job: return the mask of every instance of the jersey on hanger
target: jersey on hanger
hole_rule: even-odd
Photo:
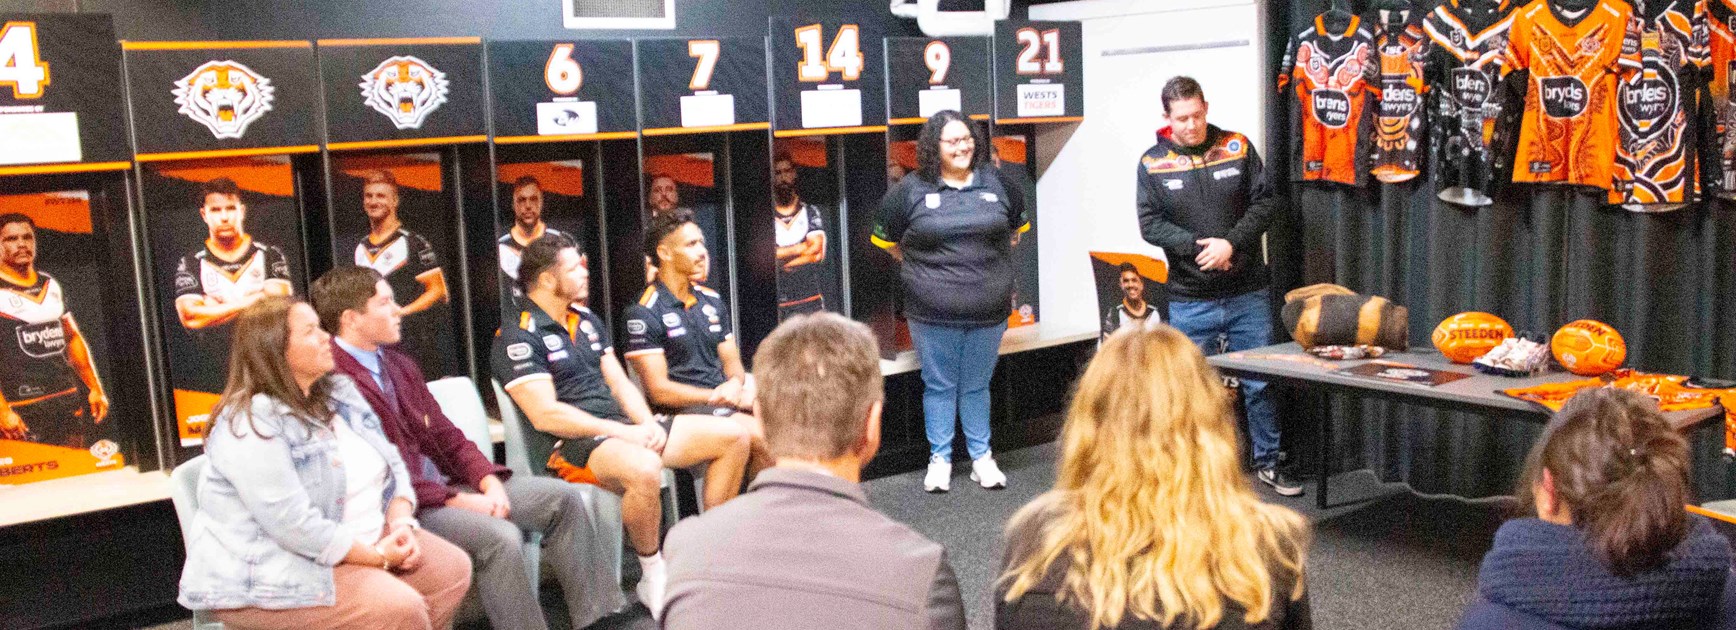
[[[1665,210],[1693,201],[1698,197],[1694,143],[1696,124],[1695,115],[1699,110],[1701,72],[1710,62],[1704,0],[1652,0],[1661,5],[1651,16],[1638,15],[1642,71],[1624,76],[1618,87],[1618,116],[1620,136],[1609,203],[1622,204],[1630,209]]]
[[[1736,90],[1732,90],[1732,81],[1736,81],[1736,25],[1736,0],[1707,0],[1710,71],[1706,76],[1708,101],[1700,119],[1705,126],[1700,154],[1702,175],[1717,196],[1736,200]]]
[[[1431,159],[1441,199],[1468,205],[1487,205],[1502,179],[1497,137],[1501,106],[1497,91],[1512,17],[1506,1],[1446,0],[1423,19],[1423,27],[1430,39],[1427,67],[1430,108]]]
[[[1291,169],[1294,181],[1326,181],[1359,186],[1364,183],[1370,160],[1369,146],[1372,139],[1374,100],[1379,91],[1376,81],[1377,66],[1372,35],[1362,27],[1360,18],[1352,15],[1343,31],[1328,31],[1323,14],[1317,17],[1313,26],[1297,34],[1290,41],[1277,83],[1282,97],[1290,100],[1292,136],[1300,138]]]
[[[1421,173],[1426,118],[1424,68],[1429,47],[1429,41],[1417,12],[1407,11],[1393,23],[1382,22],[1376,36],[1376,49],[1378,53],[1380,98],[1376,119],[1372,174],[1381,182],[1393,183],[1411,180]]]
[[[1551,183],[1611,188],[1618,142],[1617,85],[1620,75],[1640,71],[1640,37],[1631,6],[1621,0],[1602,0],[1576,15],[1558,14],[1549,0],[1535,0],[1515,12],[1503,73],[1525,72],[1524,101],[1511,181],[1523,183]]]

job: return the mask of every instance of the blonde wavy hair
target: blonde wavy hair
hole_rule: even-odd
[[[1308,542],[1307,522],[1294,511],[1259,501],[1242,471],[1228,392],[1198,348],[1184,334],[1166,325],[1146,330],[1123,329],[1108,338],[1081,378],[1061,435],[1062,451],[1055,487],[1020,510],[1009,523],[1009,531],[1031,526],[1041,527],[1028,555],[1011,559],[1001,579],[1011,603],[1039,585],[1055,563],[1066,563],[1064,578],[1055,596],[1091,614],[1092,628],[1115,627],[1126,617],[1202,627],[1218,625],[1229,602],[1241,605],[1248,625],[1265,621],[1275,606],[1274,571],[1292,579],[1291,601],[1303,594],[1303,563]]]

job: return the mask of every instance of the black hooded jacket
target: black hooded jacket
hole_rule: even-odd
[[[1267,287],[1269,279],[1262,253],[1262,240],[1277,202],[1254,147],[1244,135],[1209,125],[1206,141],[1197,147],[1185,147],[1172,138],[1169,126],[1158,131],[1156,144],[1142,156],[1136,170],[1138,219],[1144,240],[1164,249],[1170,269],[1167,291],[1172,300],[1202,300],[1232,297]],[[1203,271],[1194,259],[1203,248],[1195,241],[1206,238],[1224,238],[1234,247],[1230,271]]]

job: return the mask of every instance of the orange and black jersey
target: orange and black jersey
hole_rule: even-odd
[[[1512,181],[1519,183],[1550,183],[1612,188],[1615,157],[1619,140],[1617,83],[1623,74],[1640,70],[1640,35],[1631,5],[1621,0],[1601,0],[1586,9],[1572,14],[1558,11],[1549,0],[1535,0],[1515,12],[1503,71],[1510,90],[1523,90],[1522,117],[1516,143]]]
[[[1624,75],[1618,86],[1618,116],[1620,136],[1609,202],[1635,209],[1656,210],[1671,209],[1697,199],[1695,140],[1702,93],[1702,71],[1710,62],[1704,0],[1653,0],[1645,5],[1643,16],[1638,14],[1642,71]]]
[[[383,276],[392,288],[399,303],[407,304],[418,298],[427,289],[419,280],[441,272],[437,253],[427,239],[406,229],[401,228],[389,234],[382,242],[375,243],[371,236],[365,236],[355,245],[353,261],[356,265],[372,268]]]
[[[1376,119],[1373,164],[1373,174],[1379,181],[1391,183],[1408,181],[1421,173],[1424,153],[1427,85],[1424,80],[1424,69],[1430,43],[1422,27],[1421,13],[1413,11],[1383,12],[1376,36],[1379,68],[1380,101]]]
[[[177,299],[186,296],[206,296],[232,301],[264,290],[265,286],[277,280],[286,284],[290,281],[288,260],[280,248],[246,238],[235,259],[226,258],[211,249],[209,241],[199,250],[183,257],[179,260],[174,278],[174,292]]]
[[[1710,70],[1705,77],[1708,90],[1708,101],[1703,109],[1701,143],[1701,174],[1717,196],[1736,200],[1736,91],[1731,88],[1736,79],[1736,32],[1736,0],[1706,0]]]
[[[16,408],[75,393],[82,383],[68,360],[66,352],[71,333],[76,332],[76,327],[67,311],[61,284],[46,273],[36,272],[29,278],[16,278],[0,273],[0,392],[9,405]]]
[[[1491,195],[1502,180],[1498,133],[1501,110],[1498,88],[1501,69],[1504,63],[1511,18],[1510,8],[1505,0],[1446,0],[1423,19],[1423,27],[1430,40],[1425,80],[1429,90],[1431,158],[1440,198],[1470,205],[1492,204]]]
[[[1312,26],[1291,37],[1276,85],[1290,109],[1291,137],[1300,138],[1292,155],[1291,178],[1296,181],[1324,181],[1362,186],[1370,166],[1370,147],[1373,136],[1374,100],[1379,91],[1376,77],[1378,69],[1373,36],[1362,26],[1360,18],[1352,15],[1342,30],[1329,30],[1325,14],[1317,17]]]

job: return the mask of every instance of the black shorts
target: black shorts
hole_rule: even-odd
[[[87,397],[81,388],[74,388],[62,394],[53,395],[25,404],[11,407],[30,429],[29,441],[44,444],[81,449],[88,448],[88,434],[93,425]]]
[[[568,464],[580,468],[588,467],[588,462],[591,455],[603,442],[612,438],[608,436],[595,436],[597,437],[562,440],[557,446],[555,452],[565,459]],[[658,415],[655,420],[662,429],[667,433],[672,430],[673,417],[666,415]],[[628,420],[620,418],[609,418],[611,420],[625,424],[631,424]]]

